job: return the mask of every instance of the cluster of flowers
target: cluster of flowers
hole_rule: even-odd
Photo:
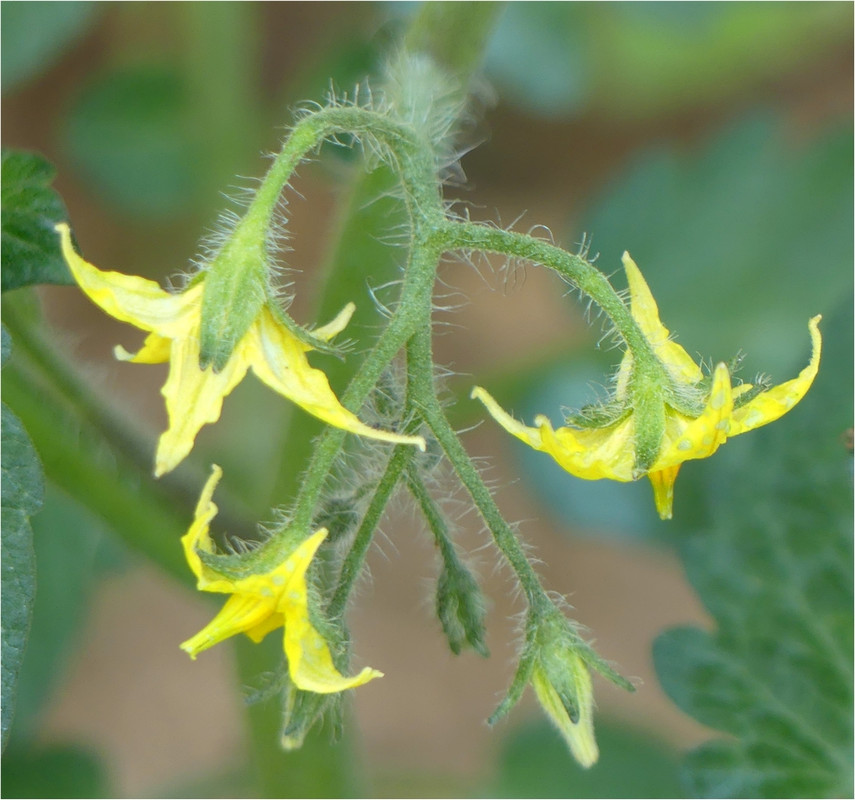
[[[809,363],[796,378],[774,387],[733,384],[729,368],[722,362],[707,376],[661,323],[655,301],[635,262],[625,253],[632,323],[642,336],[643,353],[627,343],[611,400],[593,413],[583,410],[557,430],[541,415],[530,428],[513,418],[480,386],[471,392],[503,428],[535,449],[548,453],[568,472],[581,478],[632,481],[647,475],[653,486],[657,510],[664,520],[672,515],[673,486],[683,461],[711,456],[727,439],[773,421],[791,409],[807,392],[818,370],[821,345],[817,316],[809,322],[813,352]],[[355,307],[350,303],[331,323],[310,331],[297,327],[269,293],[256,303],[219,357],[207,358],[204,351],[206,273],[199,273],[182,292],[169,293],[150,280],[97,269],[76,254],[67,224],[57,226],[65,259],[80,288],[108,314],[148,332],[144,344],[135,355],[117,346],[116,357],[138,363],[169,363],[169,374],[163,389],[169,422],[157,445],[155,476],[173,470],[190,452],[200,428],[219,419],[224,398],[251,369],[262,382],[326,423],[364,437],[426,449],[424,438],[371,428],[340,403],[323,372],[309,365],[307,353],[324,349],[346,327]],[[292,683],[302,691],[327,694],[354,688],[383,674],[369,667],[348,678],[336,669],[329,644],[311,622],[307,570],[328,531],[294,531],[254,560],[250,552],[237,570],[221,566],[208,530],[218,509],[211,499],[222,472],[216,465],[204,488],[191,527],[182,540],[185,555],[200,590],[231,595],[211,623],[181,646],[192,657],[230,636],[243,632],[256,643],[281,626],[284,630],[284,650]],[[563,731],[579,761],[589,766],[597,757],[593,736],[590,676],[574,651],[565,658],[531,663],[529,678],[546,710]]]

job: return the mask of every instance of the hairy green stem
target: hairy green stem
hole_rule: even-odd
[[[339,618],[344,612],[351,591],[360,572],[376,529],[401,475],[412,457],[412,448],[406,445],[397,445],[377,486],[350,548],[342,563],[341,569],[334,593],[326,610],[329,617],[333,619]]]
[[[521,258],[552,269],[596,302],[613,323],[616,329],[636,356],[643,354],[650,357],[643,360],[658,363],[650,344],[625,304],[604,275],[580,255],[573,254],[551,244],[528,235],[504,230],[474,223],[449,221],[444,227],[444,243],[448,249],[460,249],[494,253]]]
[[[531,608],[541,608],[551,603],[510,525],[505,521],[492,496],[457,435],[450,425],[435,393],[433,384],[431,342],[431,331],[429,324],[421,327],[409,343],[408,352],[411,379],[417,390],[414,394],[414,404],[442,448],[479,511],[500,550],[515,572]]]

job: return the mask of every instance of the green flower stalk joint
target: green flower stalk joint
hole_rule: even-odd
[[[679,344],[675,343],[659,318],[658,307],[641,273],[629,254],[624,252],[623,263],[628,280],[632,317],[644,339],[638,347],[628,335],[625,339],[627,347],[616,378],[614,396],[602,406],[585,408],[567,418],[568,425],[555,430],[546,415],[537,416],[534,427],[525,426],[506,413],[485,389],[475,386],[471,396],[480,400],[500,425],[534,449],[548,453],[568,472],[580,478],[634,481],[646,474],[653,486],[656,507],[662,519],[671,519],[674,483],[683,462],[710,456],[728,439],[779,419],[804,397],[818,372],[821,348],[818,315],[809,321],[813,350],[809,363],[796,378],[771,388],[743,383],[733,386],[727,364],[719,363],[708,377]]]

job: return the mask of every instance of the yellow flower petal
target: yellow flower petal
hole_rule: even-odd
[[[194,661],[199,653],[232,636],[256,628],[266,620],[273,612],[275,600],[247,594],[233,594],[225,603],[222,609],[202,631],[180,645],[181,649],[188,653]]]
[[[146,337],[143,347],[135,354],[131,354],[119,344],[114,349],[114,355],[119,360],[137,363],[155,364],[168,362],[171,354],[172,340],[161,336],[157,333],[152,332]]]
[[[518,421],[506,412],[484,388],[477,386],[472,389],[470,398],[480,400],[485,406],[492,417],[507,431],[525,443],[537,450],[543,450],[543,440],[539,429],[529,427]]]
[[[309,622],[308,595],[305,575],[317,549],[327,535],[327,529],[321,529],[301,544],[288,560],[289,574],[278,602],[278,609],[285,621],[284,648],[288,661],[290,677],[297,688],[318,693],[333,693],[356,687],[383,674],[366,667],[356,677],[344,677],[336,670],[327,643]]]
[[[548,453],[567,471],[581,478],[590,479],[608,478],[621,481],[633,481],[633,454],[632,445],[633,423],[631,416],[610,427],[578,430],[565,427],[554,430],[547,417],[539,416],[534,420],[537,427],[527,427],[505,412],[490,394],[481,387],[474,387],[471,393],[471,398],[480,400],[494,419],[507,431],[536,450]]]
[[[159,439],[156,457],[155,476],[159,476],[171,470],[185,458],[192,448],[198,431],[206,424],[215,422],[220,416],[224,399],[244,377],[249,367],[248,361],[241,356],[242,342],[238,345],[232,357],[221,372],[215,373],[212,366],[202,370],[199,365],[199,336],[192,335],[173,342],[169,374],[161,392],[165,396],[169,426]]]
[[[201,302],[201,285],[176,294],[166,292],[154,281],[110,271],[101,271],[80,257],[74,250],[68,225],[62,222],[54,227],[60,235],[63,255],[76,281],[91,300],[113,317],[121,321],[130,323],[146,331],[156,331],[164,337],[173,338],[185,331],[188,325],[192,323],[193,306]]]
[[[548,453],[568,472],[583,479],[594,480],[605,478],[623,482],[635,480],[633,440],[635,427],[632,415],[609,427],[577,430],[565,426],[553,431],[550,421],[541,414],[534,420],[539,426],[543,445],[540,449]]]
[[[688,460],[708,457],[714,453],[727,438],[729,421],[733,411],[733,400],[729,372],[724,362],[716,366],[709,398],[703,412],[695,419],[688,418],[670,409],[666,409],[666,427],[665,442],[662,450],[653,465],[652,469],[662,469],[680,464]]]
[[[312,336],[324,341],[328,341],[333,338],[347,326],[356,308],[355,304],[351,302],[346,305],[333,320],[323,326],[316,328],[311,331]]]
[[[254,372],[264,383],[322,421],[353,433],[380,440],[403,444],[414,444],[425,451],[425,440],[419,436],[406,436],[372,428],[360,421],[354,414],[343,407],[330,387],[325,373],[310,366],[305,354],[307,346],[291,334],[284,326],[277,322],[269,309],[264,308],[247,337],[247,359],[251,361]]]
[[[212,471],[203,489],[196,507],[193,521],[188,531],[181,539],[185,557],[193,573],[200,582],[197,588],[204,589],[202,582],[204,566],[201,561],[197,551],[212,552],[213,548],[209,535],[209,528],[211,520],[218,514],[218,507],[212,501],[213,494],[222,476],[222,469],[216,465],[212,465]]]
[[[728,432],[728,436],[735,436],[754,429],[776,420],[785,414],[802,399],[810,387],[818,371],[821,354],[821,336],[818,326],[822,316],[817,315],[809,321],[809,328],[812,344],[812,355],[809,363],[797,377],[761,393],[743,406],[737,409],[733,413]]]
[[[658,470],[653,470],[648,473],[648,477],[653,487],[655,504],[661,520],[672,519],[673,505],[673,489],[681,464],[673,466]]]
[[[658,307],[640,271],[628,252],[624,252],[622,260],[628,281],[631,301],[631,312],[645,336],[650,342],[659,357],[674,373],[676,377],[691,383],[697,383],[704,377],[700,368],[682,347],[669,339],[670,333],[660,321]]]

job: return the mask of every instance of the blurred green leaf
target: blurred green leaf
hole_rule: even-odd
[[[196,146],[188,121],[189,97],[178,71],[169,67],[150,64],[122,68],[93,80],[83,91],[70,111],[64,133],[71,158],[103,198],[131,215],[140,214],[153,218],[164,218],[187,210],[195,201],[202,181],[203,153]]]
[[[717,103],[810,62],[834,47],[846,48],[852,23],[851,7],[837,3],[708,3],[662,2],[564,3],[532,2],[509,4],[490,44],[486,69],[489,79],[495,82],[504,100],[528,113],[545,116],[568,116],[589,108],[612,117],[643,117]]]
[[[48,483],[43,509],[33,521],[36,574],[39,590],[35,600],[30,637],[19,683],[14,741],[31,736],[40,712],[48,704],[65,669],[86,619],[90,598],[96,581],[107,570],[121,564],[120,551],[116,542],[108,539],[103,525],[81,505]]]
[[[769,118],[758,118],[735,125],[698,151],[681,156],[669,150],[644,154],[604,195],[573,238],[578,239],[582,230],[592,232],[601,270],[618,269],[622,250],[629,250],[645,276],[658,303],[662,319],[689,353],[726,361],[742,349],[746,354],[746,380],[761,370],[779,381],[789,378],[800,365],[808,338],[807,318],[830,310],[850,284],[853,204],[851,178],[853,166],[850,130],[838,130],[800,147],[787,143],[779,124]]]
[[[592,88],[592,66],[589,45],[585,35],[585,11],[576,3],[530,2],[507,4],[488,46],[485,67],[487,73],[500,89],[502,98],[530,113],[545,116],[562,116],[574,112],[588,101]]]
[[[661,635],[653,646],[656,669],[665,690],[682,709],[699,720],[736,738],[711,742],[688,755],[683,771],[692,793],[704,797],[846,797],[852,793],[852,677],[853,633],[851,456],[840,437],[851,424],[852,328],[851,304],[845,313],[826,321],[824,362],[814,387],[801,404],[784,419],[725,446],[722,459],[707,472],[707,498],[698,514],[699,530],[675,530],[689,579],[717,623],[711,634],[694,628],[677,628]]]
[[[588,37],[596,59],[597,91],[593,98],[596,107],[622,116],[661,113],[692,106],[709,105],[811,62],[835,46],[846,47],[852,23],[852,9],[836,3],[755,3],[624,2],[605,4],[589,15]]]
[[[42,73],[78,38],[86,31],[98,12],[98,4],[91,2],[7,2],[2,3],[2,92],[6,91]]]
[[[509,734],[500,753],[498,777],[483,796],[506,798],[534,797],[539,798],[675,798],[683,796],[677,776],[678,763],[675,755],[645,732],[636,731],[605,721],[597,721],[597,735],[601,756],[597,764],[587,770],[579,766],[568,753],[566,746],[552,728],[545,723],[525,726]]]
[[[99,798],[116,796],[109,783],[104,767],[95,755],[78,747],[66,746],[54,746],[46,749],[27,751],[10,751],[4,755],[2,766],[3,793],[5,797],[29,798]]]
[[[53,165],[38,154],[15,151],[4,151],[2,157],[2,210],[0,216],[2,223],[2,291],[40,283],[72,284],[73,280],[62,256],[58,237],[54,229],[55,224],[65,220],[67,215],[63,202],[51,186],[56,174]]]
[[[36,590],[35,573],[36,566],[30,519],[41,507],[43,492],[42,470],[35,450],[21,423],[4,403],[2,409],[2,514],[2,635],[2,741],[4,748],[10,731],[15,709],[19,676],[27,645]]]

